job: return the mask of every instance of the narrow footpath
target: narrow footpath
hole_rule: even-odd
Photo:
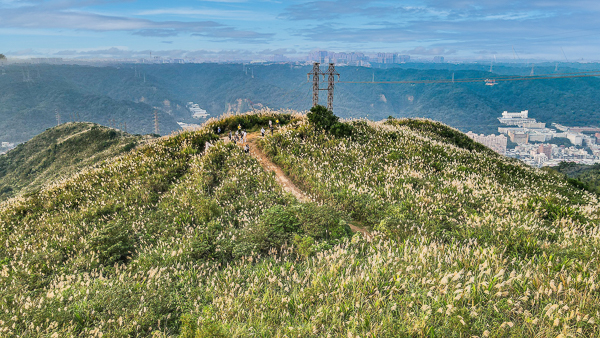
[[[302,203],[310,202],[312,200],[304,192],[295,185],[283,171],[281,168],[271,161],[268,157],[258,146],[258,141],[261,137],[259,132],[247,134],[247,142],[250,147],[250,155],[256,159],[266,171],[274,172],[276,180],[285,191],[292,194]],[[353,232],[359,232],[368,239],[372,238],[371,234],[367,229],[350,224],[349,225]]]
[[[250,154],[257,159],[257,160],[266,171],[275,172],[276,181],[283,187],[284,191],[288,192],[295,196],[300,202],[305,203],[312,200],[290,180],[280,167],[273,163],[267,156],[258,146],[258,141],[260,138],[260,133],[253,133],[247,135],[247,140],[250,147]]]

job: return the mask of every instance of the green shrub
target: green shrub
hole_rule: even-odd
[[[340,213],[331,207],[325,205],[320,206],[314,203],[305,203],[302,207],[301,213],[299,215],[302,231],[302,233],[317,240],[323,239],[330,240],[340,239],[351,235],[351,231],[349,227],[342,218]]]
[[[337,137],[347,137],[351,136],[354,129],[352,125],[347,123],[342,123],[338,122],[333,125],[330,130],[331,134]]]
[[[265,254],[272,248],[278,249],[284,244],[291,241],[292,235],[300,230],[300,221],[297,215],[300,207],[276,205],[265,211],[259,222],[255,227],[245,230],[243,235],[237,243],[234,249],[234,257],[246,256],[255,253]]]
[[[184,338],[224,338],[229,337],[224,329],[220,323],[215,322],[211,320],[202,320],[198,321],[196,318],[189,314],[181,316],[181,328],[179,337]]]
[[[278,249],[286,243],[297,242],[296,235],[301,234],[304,241],[327,240],[337,240],[352,235],[349,227],[336,210],[327,206],[320,206],[314,203],[305,203],[307,204],[286,206],[277,205],[265,211],[257,225],[244,231],[242,235],[236,243],[233,255],[239,257],[250,255],[254,253],[266,254],[272,249]],[[308,256],[310,245],[304,243],[305,251],[302,255]]]
[[[313,237],[308,236],[304,236],[296,235],[295,234],[293,243],[296,248],[298,254],[306,258],[311,256],[315,253],[314,246],[315,242]]]
[[[90,251],[94,251],[98,252],[100,263],[106,266],[110,266],[117,262],[126,262],[131,255],[134,248],[134,243],[127,225],[121,221],[110,223],[100,229],[96,235],[91,238],[91,246]]]
[[[324,107],[325,106],[317,105],[312,107],[310,111],[307,115],[309,122],[317,128],[322,129],[328,131],[339,121],[339,117],[333,114],[333,112]]]

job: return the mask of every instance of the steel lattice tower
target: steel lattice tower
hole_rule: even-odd
[[[312,72],[307,74],[310,80],[310,76],[312,75],[313,85],[313,107],[319,104],[319,92],[320,88],[319,84],[320,80],[319,76],[324,74],[320,71],[320,63],[314,63]]]
[[[333,112],[333,108],[334,90],[335,76],[337,75],[339,81],[339,78],[340,74],[336,72],[334,63],[330,63],[329,66],[328,70],[326,74],[328,75],[328,98],[327,109]]]

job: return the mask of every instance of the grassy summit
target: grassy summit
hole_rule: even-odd
[[[5,202],[0,209],[0,336],[220,337],[271,336],[427,337],[582,336],[597,336],[600,305],[598,287],[598,250],[600,209],[597,196],[575,188],[564,179],[499,156],[444,125],[426,120],[404,120],[339,122],[337,136],[309,124],[305,117],[266,112],[211,121],[204,129],[155,140],[31,194]],[[281,189],[272,173],[266,172],[255,158],[235,145],[216,140],[215,127],[242,124],[250,130],[276,117],[287,124],[261,142],[262,148],[315,202],[301,203]],[[348,223],[373,229],[370,237],[348,233]],[[205,150],[207,140],[215,145]]]
[[[78,171],[108,158],[130,150],[135,147],[142,137],[129,135],[120,131],[89,123],[66,123],[48,130],[19,146],[5,155],[0,156],[0,198],[5,199],[21,192],[30,192]]]

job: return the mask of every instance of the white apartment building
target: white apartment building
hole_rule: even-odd
[[[479,134],[479,135],[469,131],[466,135],[470,138],[477,142],[482,144],[498,153],[502,155],[506,155],[507,141],[507,137],[503,135],[492,135],[494,134],[489,135]]]

